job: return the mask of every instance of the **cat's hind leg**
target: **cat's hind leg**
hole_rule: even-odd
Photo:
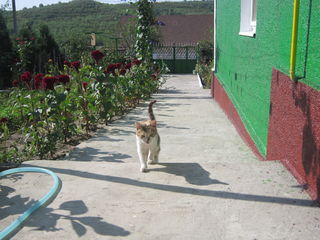
[[[158,134],[153,138],[151,145],[150,143],[150,151],[148,157],[148,163],[151,164],[157,164],[159,160],[160,144],[160,138]]]
[[[160,149],[153,149],[153,150],[149,152],[148,160],[148,164],[158,164],[159,160],[159,155]]]
[[[154,155],[150,150],[147,163],[150,164],[156,164],[155,160],[155,156]]]

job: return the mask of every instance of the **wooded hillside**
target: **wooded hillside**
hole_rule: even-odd
[[[27,24],[31,25],[33,29],[37,31],[40,25],[44,24],[48,25],[52,34],[58,43],[62,43],[74,35],[88,34],[93,32],[97,34],[97,38],[98,42],[111,42],[110,38],[118,36],[118,22],[121,16],[128,15],[135,15],[135,8],[134,4],[127,3],[119,4],[108,4],[97,2],[93,0],[74,0],[68,3],[60,3],[47,6],[41,6],[22,10],[17,12],[17,16],[18,28],[20,29]],[[196,1],[194,2],[167,2],[155,3],[154,10],[156,16],[163,15],[180,15],[203,14],[213,14],[213,1]],[[11,12],[5,12],[5,17],[9,31],[12,32],[13,27],[12,16]]]

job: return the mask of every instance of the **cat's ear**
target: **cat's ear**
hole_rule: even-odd
[[[136,129],[141,129],[142,128],[142,124],[138,122],[136,122],[135,125]]]
[[[155,127],[156,127],[157,123],[156,120],[151,120],[150,122],[150,126]]]

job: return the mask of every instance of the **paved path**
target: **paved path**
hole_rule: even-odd
[[[29,161],[23,166],[38,166],[50,169],[58,174],[63,183],[62,189],[57,197],[50,205],[36,213],[13,239],[121,239],[146,240],[235,240],[312,239],[318,240],[320,235],[320,209],[314,206],[302,189],[279,162],[260,162],[243,142],[220,108],[210,97],[209,90],[199,89],[195,75],[170,76],[161,92],[152,96],[159,101],[154,106],[154,112],[159,124],[158,129],[161,136],[162,149],[160,155],[160,164],[151,166],[149,173],[140,173],[136,149],[133,123],[147,118],[147,103],[142,104],[131,112],[124,118],[99,131],[98,136],[82,143],[65,159],[57,161]],[[2,228],[34,201],[49,190],[51,182],[47,176],[35,174],[19,174],[0,181],[7,196],[2,193],[0,204],[0,227]]]

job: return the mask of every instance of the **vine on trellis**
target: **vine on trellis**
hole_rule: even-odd
[[[143,60],[150,62],[152,59],[152,27],[155,23],[155,19],[153,9],[153,5],[154,1],[143,0],[139,0],[137,3],[137,10],[138,18],[136,32],[136,43],[135,45],[136,55],[138,59]]]

